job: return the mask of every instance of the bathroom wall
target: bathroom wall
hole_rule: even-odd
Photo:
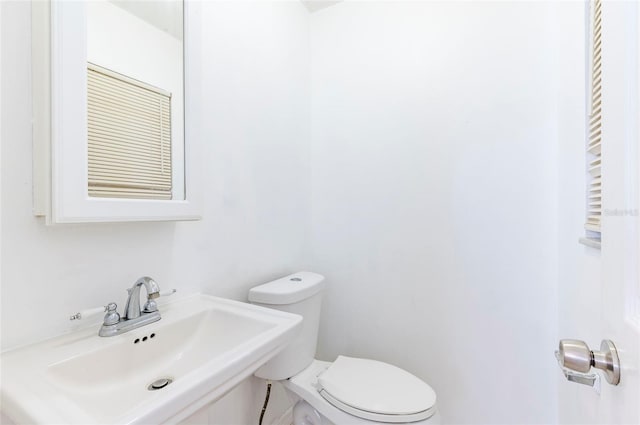
[[[3,2],[1,29],[2,89],[1,227],[1,345],[4,350],[70,330],[69,315],[79,310],[115,300],[122,308],[128,287],[141,275],[152,275],[164,289],[177,288],[180,295],[196,290],[245,301],[248,287],[300,269],[303,257],[302,248],[310,214],[306,202],[309,193],[308,162],[309,93],[308,12],[300,2],[202,2],[203,41],[208,50],[203,54],[201,91],[204,96],[204,126],[201,138],[192,142],[202,143],[205,168],[204,218],[198,222],[94,224],[48,227],[31,213],[31,167],[30,2]],[[237,412],[259,412],[265,389],[260,385],[255,389],[258,400],[246,399],[247,405],[229,406]],[[97,327],[98,317],[84,325]],[[244,425],[242,417],[235,423]]]
[[[407,369],[429,382],[438,394],[438,406],[445,423],[556,423],[557,373],[552,353],[557,344],[557,141],[554,42],[556,25],[551,3],[534,2],[343,2],[312,14],[311,29],[312,75],[312,265],[328,277],[319,347],[320,358],[331,360],[340,354],[385,360]]]
[[[203,136],[206,186],[204,218],[200,222],[100,224],[48,227],[31,215],[31,177],[29,3],[2,3],[2,69],[1,245],[0,280],[2,349],[10,348],[69,330],[68,315],[82,308],[125,299],[125,290],[139,275],[150,274],[165,288],[177,287],[182,294],[196,290],[243,300],[249,286],[306,267],[327,275],[327,286],[318,356],[330,360],[339,354],[377,358],[405,368],[428,381],[438,393],[440,411],[446,423],[556,423],[558,372],[548,361],[557,343],[558,209],[570,206],[560,217],[563,226],[580,215],[575,198],[563,198],[583,181],[569,180],[558,189],[559,152],[563,165],[578,149],[575,120],[558,129],[558,107],[573,121],[581,101],[573,97],[585,82],[570,78],[570,71],[583,57],[569,57],[558,46],[556,29],[565,27],[547,2],[343,2],[310,14],[299,2],[236,2],[203,2],[204,42],[202,92],[205,96]],[[194,416],[191,423],[244,424],[256,416],[264,395],[263,382],[251,378],[219,403]],[[270,419],[287,403],[280,391],[272,399]],[[598,270],[587,249],[575,264]],[[567,103],[556,104],[558,86],[567,89]],[[566,59],[567,74],[556,75],[558,58]],[[560,234],[561,247],[574,242],[574,234]],[[562,48],[576,47],[574,38]],[[583,166],[571,161],[571,170]]]

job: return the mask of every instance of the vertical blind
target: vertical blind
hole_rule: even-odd
[[[89,62],[87,67],[88,77],[88,186],[89,196],[96,197],[154,199],[172,199],[171,128],[171,94],[163,90],[106,69]]]
[[[602,0],[591,0],[591,23],[590,27],[591,39],[591,53],[590,104],[588,120],[588,138],[587,151],[589,178],[587,198],[588,210],[585,228],[590,231],[599,233],[601,229],[602,203],[601,158],[602,132],[602,14]]]

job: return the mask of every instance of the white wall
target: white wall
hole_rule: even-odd
[[[394,2],[344,2],[312,14],[312,243],[314,268],[327,276],[328,289],[324,306],[319,355],[330,360],[339,354],[376,358],[404,367],[429,382],[437,392],[440,411],[445,423],[555,423],[557,375],[553,354],[556,345],[557,217],[557,151],[553,13],[548,2]]]
[[[199,222],[95,224],[48,227],[31,213],[31,200],[30,9],[29,2],[2,2],[2,159],[1,321],[2,349],[6,349],[70,330],[69,315],[80,309],[115,301],[123,308],[127,288],[141,275],[153,276],[164,290],[175,287],[182,293],[197,291],[244,300],[249,287],[300,269],[303,257],[302,248],[310,214],[305,200],[309,194],[308,163],[308,69],[307,10],[298,2],[227,3],[203,2],[204,41],[202,93],[207,96],[205,125],[201,139],[206,170],[204,218]],[[252,399],[247,406],[234,406],[240,411],[255,412]],[[99,317],[88,324],[98,329]],[[261,404],[264,387],[258,391]]]
[[[309,15],[299,2],[236,2],[203,2],[203,93],[207,96],[203,137],[207,165],[204,219],[200,222],[81,225],[48,227],[31,215],[30,84],[29,80],[29,3],[2,3],[2,159],[1,329],[3,350],[70,329],[67,316],[78,309],[111,301],[124,303],[125,288],[142,274],[152,275],[163,288],[177,287],[182,294],[196,290],[242,300],[251,285],[306,267],[327,275],[328,283],[318,355],[329,360],[340,354],[377,358],[408,369],[429,382],[437,390],[441,413],[446,423],[556,423],[558,370],[548,366],[557,342],[557,211],[563,205],[562,194],[581,182],[572,181],[558,191],[558,141],[555,62],[564,52],[556,52],[556,26],[550,4],[513,2],[344,2]],[[246,424],[265,393],[261,381],[251,380],[196,418],[218,423]],[[561,159],[576,147],[574,140],[560,146]],[[280,408],[285,397],[280,392],[273,401]]]

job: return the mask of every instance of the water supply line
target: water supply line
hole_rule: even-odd
[[[266,411],[269,400],[271,388],[272,384],[270,380],[267,380],[267,388],[266,395],[263,407],[262,408],[259,420],[259,425],[262,425],[263,421],[264,415]]]

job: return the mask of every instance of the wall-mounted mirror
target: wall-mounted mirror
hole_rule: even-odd
[[[183,88],[184,84],[183,37],[183,1],[171,0],[137,1],[131,0],[98,0],[87,3],[87,28],[88,184],[89,196],[100,197],[146,199],[184,199],[184,119]]]
[[[48,223],[112,221],[182,220],[199,218],[197,203],[198,187],[197,140],[189,137],[194,132],[197,95],[188,80],[197,80],[197,54],[199,26],[194,5],[187,5],[181,0],[97,0],[82,2],[55,0],[51,2],[34,2],[33,18],[34,116],[37,127],[34,136],[34,186],[36,215],[46,215]]]

